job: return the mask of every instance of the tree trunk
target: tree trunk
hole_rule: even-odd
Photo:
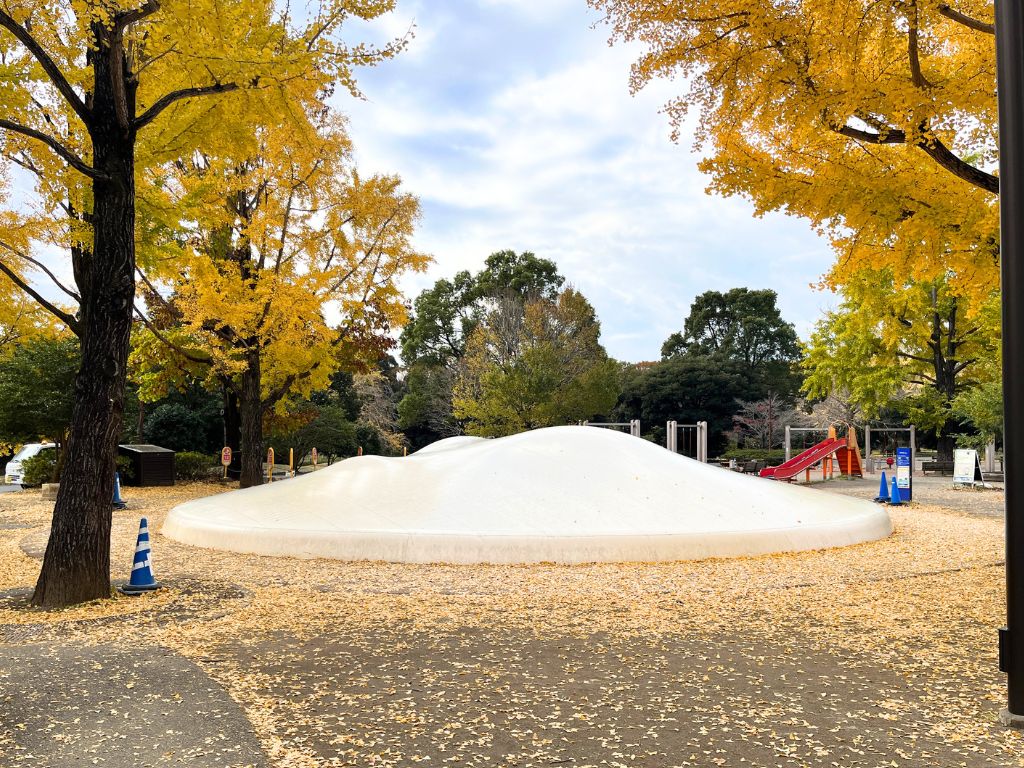
[[[232,460],[227,470],[228,477],[235,480],[239,480],[241,475],[241,419],[238,396],[233,390],[225,385],[224,394],[224,435],[225,445],[231,448],[232,454]]]
[[[262,431],[263,409],[261,387],[261,362],[259,350],[253,346],[247,354],[247,366],[242,375],[241,392],[239,399],[239,406],[241,426],[241,469],[240,484],[242,488],[260,485],[263,479],[263,436]]]
[[[120,126],[115,113],[110,51],[102,49],[89,53],[95,76],[93,124],[89,126],[95,167],[108,176],[93,182],[93,248],[82,267],[80,326],[82,361],[75,383],[75,400],[62,477],[43,565],[31,602],[37,606],[58,607],[110,596],[110,537],[116,445],[121,431],[125,380],[134,293],[135,248],[134,237],[134,135]]]
[[[956,442],[954,437],[948,432],[949,428],[948,422],[939,431],[936,437],[937,447],[937,457],[939,460],[952,461],[954,456],[954,451]]]

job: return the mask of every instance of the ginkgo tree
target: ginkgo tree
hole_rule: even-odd
[[[999,301],[994,291],[980,307],[970,307],[967,299],[951,290],[946,280],[920,283],[897,280],[888,271],[880,271],[847,286],[842,304],[818,322],[807,346],[803,366],[806,372],[804,390],[815,400],[839,393],[869,418],[876,418],[885,409],[895,406],[903,412],[907,422],[924,429],[935,429],[940,456],[951,458],[958,422],[954,403],[964,393],[979,385],[984,386],[999,374],[990,363],[999,356]]]
[[[711,191],[750,198],[759,213],[778,210],[805,217],[832,236],[839,259],[826,280],[835,287],[861,269],[892,268],[919,282],[949,278],[952,288],[978,305],[998,283],[998,198],[995,57],[991,0],[908,0],[891,3],[864,3],[847,0],[672,0],[655,4],[638,0],[588,0],[605,14],[615,40],[639,42],[645,49],[632,68],[631,87],[636,91],[657,78],[674,78],[681,92],[664,107],[674,124],[676,138],[691,128],[687,118],[694,112],[696,144],[708,153],[700,167],[711,176]]]
[[[219,0],[215,3],[175,0],[116,1],[74,0],[11,0],[0,9],[0,124],[3,158],[34,177],[41,210],[53,212],[61,223],[43,225],[27,239],[58,244],[70,256],[75,286],[59,286],[69,302],[53,302],[25,279],[25,255],[4,249],[0,271],[81,338],[82,358],[63,476],[43,565],[32,602],[54,607],[109,596],[109,544],[115,447],[120,426],[135,286],[137,182],[152,169],[191,155],[199,145],[245,138],[265,117],[281,111],[265,108],[271,99],[284,109],[295,97],[306,100],[341,85],[353,88],[352,65],[372,64],[401,46],[380,51],[339,41],[341,25],[351,17],[373,18],[390,9],[393,0],[326,0],[297,19],[270,0]]]
[[[310,123],[291,121],[258,132],[257,153],[246,157],[200,155],[177,165],[167,187],[177,191],[176,209],[195,212],[185,250],[177,259],[155,263],[145,276],[153,317],[140,313],[148,330],[138,335],[132,358],[144,397],[159,398],[168,386],[199,376],[208,386],[225,389],[238,404],[240,420],[241,486],[262,482],[263,417],[270,408],[286,410],[289,402],[324,387],[337,369],[374,363],[388,343],[387,331],[405,320],[406,307],[395,281],[406,272],[425,268],[430,258],[414,249],[410,240],[419,212],[418,200],[401,190],[397,176],[361,177],[352,167],[348,139],[341,124],[327,114]]]

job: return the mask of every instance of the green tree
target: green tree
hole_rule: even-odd
[[[432,364],[447,364],[463,357],[466,339],[479,322],[489,302],[511,296],[525,297],[535,295],[554,299],[564,281],[553,262],[536,256],[530,252],[516,253],[510,250],[501,250],[488,255],[483,269],[475,275],[467,271],[458,272],[451,281],[444,279],[438,280],[432,288],[423,291],[414,302],[413,312],[401,335],[402,357],[407,366],[420,361]]]
[[[799,376],[795,367],[801,356],[798,339],[793,325],[783,320],[777,304],[777,294],[771,290],[753,290],[746,288],[735,288],[726,292],[708,291],[696,297],[684,322],[684,331],[670,335],[662,347],[663,360],[679,355],[710,357],[742,363],[761,384],[761,392],[746,395],[758,400],[772,392],[789,400],[799,387]]]
[[[80,364],[80,344],[75,337],[38,337],[16,346],[0,362],[0,440],[10,444],[33,442],[44,439],[57,443],[59,452],[65,443],[72,415],[75,374]]]
[[[456,373],[453,367],[429,364],[421,360],[409,367],[405,382],[406,393],[398,404],[399,426],[415,450],[440,439],[461,434],[463,429],[453,414],[452,393]]]
[[[477,274],[461,271],[452,280],[442,279],[416,297],[412,315],[401,333],[402,356],[407,369],[405,394],[399,404],[399,424],[414,447],[421,447],[439,439],[462,433],[462,426],[452,411],[452,390],[456,377],[456,370],[464,354],[467,340],[489,310],[505,299],[522,301],[530,297],[556,298],[564,281],[553,262],[529,252],[516,253],[511,250],[501,250],[488,256],[483,267]]]
[[[954,415],[969,422],[977,432],[975,444],[981,446],[1000,437],[1003,432],[1003,390],[1001,377],[995,377],[963,390],[952,401],[952,411]]]
[[[500,436],[535,428],[570,423],[605,413],[614,405],[618,392],[618,367],[599,343],[600,327],[592,307],[580,293],[570,288],[559,294],[557,300],[540,297],[523,300],[513,296],[498,300],[469,337],[453,390],[453,410],[456,417],[465,421],[467,433],[486,436]]]
[[[618,421],[638,417],[644,425],[652,425],[656,431],[670,419],[684,423],[708,422],[708,449],[711,456],[719,454],[726,445],[725,432],[733,428],[733,418],[738,410],[737,400],[751,390],[748,372],[741,362],[707,356],[677,355],[658,363],[631,367],[624,374],[623,391],[613,413]]]
[[[805,391],[812,398],[821,398],[842,389],[849,390],[848,399],[860,406],[866,418],[876,418],[888,407],[902,413],[906,423],[935,432],[940,456],[951,459],[960,420],[953,411],[953,403],[960,393],[992,377],[991,369],[981,363],[997,356],[999,322],[997,297],[993,296],[981,307],[972,307],[965,297],[955,294],[944,281],[921,283],[895,280],[887,270],[848,285],[838,310],[828,313],[817,325],[807,346]]]
[[[349,420],[343,406],[329,406],[320,410],[317,416],[308,424],[298,430],[293,441],[297,456],[305,458],[315,446],[330,466],[336,458],[356,455],[358,447],[356,425]]]

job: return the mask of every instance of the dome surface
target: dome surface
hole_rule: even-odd
[[[868,501],[740,474],[683,457],[644,440],[607,429],[569,426],[542,429],[497,439],[449,438],[403,458],[360,456],[293,479],[193,500],[172,509],[161,533],[182,543],[247,553],[400,562],[488,563],[665,561],[751,555],[843,546],[886,537],[893,529],[885,508]]]

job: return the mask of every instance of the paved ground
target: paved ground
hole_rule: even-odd
[[[1000,516],[1005,515],[1003,483],[989,483],[987,487],[954,486],[950,476],[918,475],[913,478],[913,498],[917,504],[935,506],[971,515]],[[837,478],[829,481],[812,483],[812,487],[833,492],[873,499],[879,494],[880,473],[860,478]],[[891,480],[892,475],[887,472],[885,476]]]
[[[178,545],[157,533],[164,514],[175,502],[214,490],[200,486],[161,490],[130,489],[128,510],[114,513],[114,576],[128,574],[140,514],[150,516],[156,575],[168,588],[137,599],[123,598],[52,614],[26,607],[51,508],[30,491],[0,499],[0,766],[270,766],[288,768],[323,766],[672,766],[925,768],[1024,765],[1024,736],[996,724],[1005,684],[995,664],[995,631],[1002,619],[1000,491],[952,491],[948,478],[926,478],[915,485],[916,505],[892,511],[897,530],[890,539],[849,548],[780,556],[652,565],[450,567],[290,560],[218,553]],[[878,479],[817,484],[811,491],[874,495]]]
[[[150,646],[140,637],[138,645],[116,646],[69,647],[49,642],[0,648],[0,721],[13,741],[5,752],[5,766],[32,766],[40,768],[80,765],[133,766],[183,765],[201,767],[266,766],[264,755],[241,708],[194,663],[167,649]]]
[[[384,753],[401,765],[416,762],[478,766],[510,765],[781,766],[832,765],[873,767],[886,765],[917,766],[994,765],[931,734],[908,742],[909,729],[894,721],[887,702],[918,695],[913,684],[867,658],[801,651],[741,633],[728,633],[712,640],[678,634],[657,639],[617,638],[602,634],[580,637],[551,637],[473,628],[456,628],[405,642],[390,633],[376,638],[344,631],[303,639],[285,635],[247,648],[274,684],[259,692],[270,698],[282,689],[311,692],[295,711],[299,718],[313,717],[321,727],[310,729],[306,746],[322,760],[339,759],[343,764],[372,765]],[[922,705],[917,726],[942,721],[943,713]]]

